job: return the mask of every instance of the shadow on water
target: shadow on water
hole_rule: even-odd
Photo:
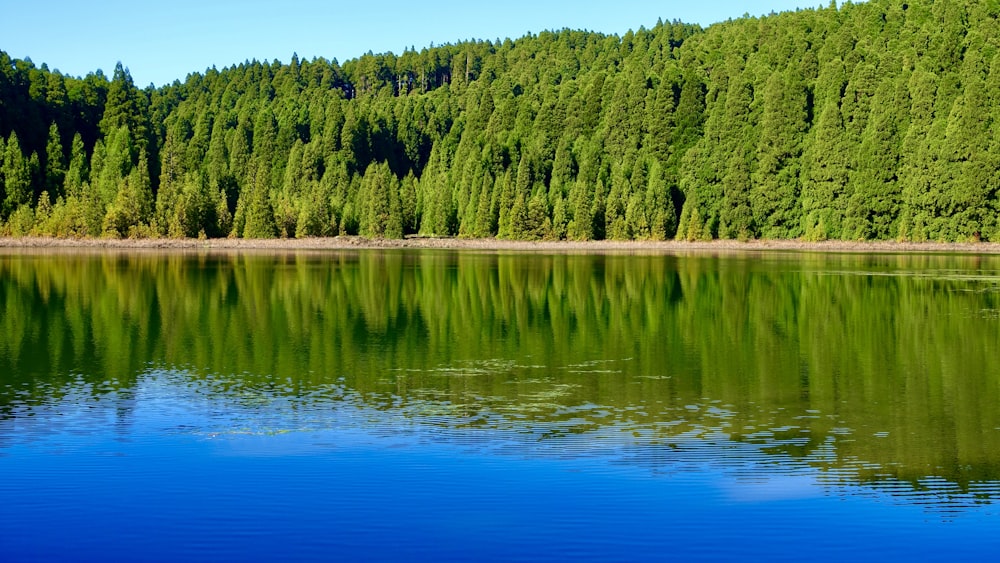
[[[701,465],[772,464],[777,472],[807,469],[828,487],[859,485],[889,492],[903,501],[949,510],[1000,499],[1000,377],[994,356],[1000,342],[1000,258],[974,256],[755,254],[728,256],[531,255],[400,250],[293,254],[217,254],[0,255],[0,448],[57,432],[113,431],[127,437],[133,410],[147,403],[170,412],[171,431],[199,433],[271,433],[355,425],[386,436],[408,436],[516,456],[597,456],[657,473]],[[32,427],[29,420],[55,413],[46,424]]]

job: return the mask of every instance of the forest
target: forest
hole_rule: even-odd
[[[342,63],[335,60],[252,61],[193,74],[165,86],[138,88],[121,62],[109,77],[99,71],[77,78],[0,53],[0,235],[74,237],[301,237],[348,235],[391,238],[411,235],[569,240],[751,239],[961,241],[1000,241],[1000,139],[992,132],[1000,114],[1000,0],[872,0],[727,21],[708,27],[661,21],[621,36],[570,30],[546,31],[512,40],[473,40],[393,54],[371,54]]]

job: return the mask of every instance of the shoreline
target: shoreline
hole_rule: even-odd
[[[646,252],[654,253],[689,252],[752,252],[775,251],[836,253],[933,253],[1000,254],[1000,243],[920,243],[885,241],[868,241],[864,242],[842,241],[806,242],[797,240],[757,240],[745,242],[722,240],[707,242],[663,241],[522,241],[495,239],[484,239],[413,237],[401,239],[372,239],[356,236],[342,236],[326,238],[283,239],[121,239],[88,238],[0,237],[0,249],[101,250],[224,250],[251,250],[294,251],[405,249],[541,252]]]

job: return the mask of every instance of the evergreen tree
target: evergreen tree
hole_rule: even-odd
[[[136,148],[132,143],[132,136],[127,127],[122,126],[112,132],[101,149],[102,158],[95,160],[93,184],[97,190],[103,210],[114,201],[122,182],[132,171],[137,160]]]
[[[50,127],[48,141],[46,147],[46,155],[45,188],[48,192],[48,195],[55,197],[61,194],[66,174],[66,156],[62,147],[61,136],[58,127],[54,121]]]
[[[665,177],[664,166],[659,162],[654,162],[651,167],[644,202],[644,208],[649,217],[649,237],[654,240],[665,240],[671,238],[675,235],[677,227],[677,216]]]
[[[645,136],[642,144],[645,151],[656,160],[665,162],[671,159],[675,148],[676,141],[675,136],[676,123],[675,107],[680,87],[677,81],[676,71],[672,69],[663,73],[652,96],[651,103],[646,106],[645,122],[643,127]]]
[[[990,167],[994,162],[988,153],[993,126],[989,101],[982,74],[977,66],[978,53],[970,53],[966,58],[963,73],[963,92],[955,99],[948,117],[940,157],[941,182],[948,188],[943,200],[944,214],[949,219],[938,236],[947,240],[980,240],[984,231],[992,231],[996,221],[995,216],[989,212],[989,203],[998,188],[992,182],[993,171]]]
[[[400,185],[400,210],[402,218],[402,228],[404,234],[412,234],[418,232],[419,227],[417,211],[417,180],[411,170],[403,179]]]
[[[82,137],[78,132],[73,136],[69,166],[65,176],[63,188],[62,192],[68,197],[73,196],[79,197],[82,193],[83,184],[89,180],[89,168]]]
[[[720,217],[719,236],[726,238],[748,238],[756,235],[758,226],[755,222],[754,207],[758,210],[756,216],[762,219],[767,207],[751,199],[759,194],[759,190],[753,189],[752,172],[757,132],[753,129],[751,115],[754,93],[753,86],[748,77],[749,71],[745,70],[737,74],[734,68],[734,78],[730,80],[725,102],[720,135],[720,145],[714,148],[714,158],[718,160],[717,169],[722,172],[721,181],[722,193],[721,208],[718,212]],[[698,238],[711,231],[711,227],[707,221]]]
[[[134,237],[144,235],[142,228],[152,214],[153,202],[149,172],[146,166],[146,159],[145,152],[140,152],[139,165],[126,176],[120,179],[113,201],[111,202],[103,219],[103,234],[114,237]]]
[[[937,215],[933,199],[937,177],[937,167],[934,138],[939,128],[935,128],[935,115],[934,104],[938,83],[936,75],[917,69],[911,76],[908,87],[911,100],[909,126],[903,141],[899,180],[902,196],[902,210],[900,216],[899,238],[904,240],[923,241],[933,236],[931,229]]]
[[[845,211],[843,237],[853,239],[892,239],[897,235],[901,195],[898,179],[900,156],[900,146],[905,129],[905,121],[909,112],[909,99],[906,85],[909,76],[902,74],[894,80],[883,82],[873,99],[872,110],[862,137],[854,167],[850,173],[851,190]]]
[[[151,131],[148,112],[148,101],[143,93],[136,88],[128,70],[123,67],[122,62],[117,62],[112,80],[108,86],[103,115],[100,122],[100,129],[105,137],[109,137],[123,129],[128,130],[129,144],[136,147],[137,151],[144,151],[147,155],[156,153],[150,143]]]
[[[372,162],[366,171],[362,185],[366,206],[365,218],[362,224],[362,234],[370,237],[393,238],[401,238],[403,234],[403,220],[400,202],[398,181],[392,173],[387,163],[377,164]]]
[[[0,203],[0,219],[6,219],[20,207],[31,203],[31,172],[30,161],[24,155],[16,132],[12,132],[6,142],[4,148],[0,182],[0,191],[3,195],[3,199]]]
[[[583,179],[578,179],[574,184],[570,196],[570,205],[572,212],[572,218],[567,227],[567,237],[571,240],[590,240],[593,236],[593,224],[592,207],[594,199],[591,184]]]
[[[764,88],[762,116],[759,126],[759,141],[756,154],[757,166],[752,174],[751,203],[755,226],[763,238],[794,238],[799,236],[800,157],[802,152],[802,140],[808,128],[807,89],[801,76],[793,67],[783,73],[773,73]]]
[[[617,165],[612,168],[610,192],[607,197],[605,210],[606,232],[606,238],[613,240],[626,240],[631,239],[626,220],[626,213],[632,193],[632,186],[625,167],[621,165]]]
[[[263,239],[274,238],[278,232],[269,192],[270,180],[270,167],[268,162],[258,160],[256,155],[248,167],[248,187],[241,195],[241,201],[246,198],[243,204],[244,214],[242,218],[242,224],[241,237],[249,239]]]
[[[819,118],[814,138],[804,157],[803,185],[801,195],[803,234],[808,240],[824,240],[828,238],[841,238],[843,219],[846,207],[848,184],[849,164],[841,112],[837,101],[830,101],[825,105]]]

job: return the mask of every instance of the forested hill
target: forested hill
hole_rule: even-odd
[[[1000,138],[992,131],[1000,119],[1000,3],[996,0],[871,0],[866,3],[733,20],[706,28],[667,22],[620,37],[577,31],[546,32],[512,41],[473,41],[393,55],[369,55],[347,62],[291,59],[290,64],[255,62],[188,76],[183,83],[139,90],[120,64],[110,79],[99,73],[77,79],[0,54],[0,231],[7,235],[283,237],[353,234],[394,237],[412,233],[529,239],[798,238],[813,239],[999,240]]]

